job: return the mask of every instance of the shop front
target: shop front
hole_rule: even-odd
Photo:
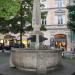
[[[67,50],[67,39],[65,34],[57,34],[54,36],[55,40],[55,47],[58,48],[64,48],[64,50]]]
[[[4,38],[4,45],[7,46],[12,45],[16,42],[16,38],[13,36],[9,35],[5,35]]]

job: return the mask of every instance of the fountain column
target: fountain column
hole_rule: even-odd
[[[40,0],[34,0],[33,5],[33,12],[32,17],[33,15],[32,20],[32,25],[34,29],[34,31],[40,31],[41,23],[41,17],[40,4]]]
[[[33,15],[32,20],[33,32],[29,35],[35,35],[36,37],[35,46],[34,44],[35,48],[35,49],[39,49],[40,45],[39,38],[39,36],[43,34],[40,32],[41,22],[41,15],[40,4],[40,0],[34,0],[33,5],[33,10],[32,17]]]

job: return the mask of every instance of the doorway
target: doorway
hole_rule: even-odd
[[[64,48],[64,50],[67,50],[67,38],[65,34],[57,34],[54,36],[55,40],[55,48]]]

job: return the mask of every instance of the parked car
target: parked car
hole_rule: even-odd
[[[0,43],[0,51],[1,49],[3,53],[5,50],[11,50],[11,46],[9,45],[4,46],[3,43]]]
[[[14,44],[10,46],[14,48],[22,48],[20,47],[25,48],[25,45],[23,43],[22,45],[17,43]]]
[[[20,46],[20,45],[16,43],[11,46],[11,47],[15,48],[19,48]]]
[[[7,45],[3,47],[5,48],[3,49],[7,50],[11,50],[11,46],[9,45]]]
[[[3,53],[4,51],[4,47],[2,43],[0,43],[0,51],[1,49]]]

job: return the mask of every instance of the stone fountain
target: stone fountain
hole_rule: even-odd
[[[32,23],[34,30],[30,33],[30,37],[33,36],[35,36],[36,39],[35,42],[31,42],[31,48],[25,48],[27,49],[23,48],[15,48],[11,50],[10,63],[10,67],[15,67],[21,70],[30,71],[32,71],[40,73],[46,73],[47,71],[56,69],[58,66],[59,65],[61,64],[61,56],[62,50],[60,49],[54,49],[46,48],[42,48],[42,42],[40,42],[40,36],[43,36],[43,34],[40,30],[41,24],[40,20],[41,22],[41,17],[40,4],[40,0],[34,0],[33,5],[33,14]]]

